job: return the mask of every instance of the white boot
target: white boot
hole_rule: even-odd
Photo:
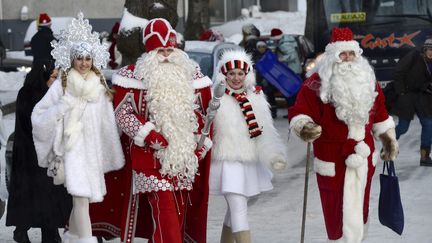
[[[69,231],[68,231],[63,234],[63,236],[62,243],[75,243],[75,242],[78,238],[78,236],[70,233]]]
[[[74,242],[76,243],[98,243],[97,238],[95,237],[90,237],[86,238],[79,238],[79,239]]]

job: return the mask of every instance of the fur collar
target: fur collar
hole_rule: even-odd
[[[101,90],[105,89],[100,80],[100,77],[96,75],[93,71],[90,71],[85,78],[77,71],[75,69],[71,69],[68,73],[67,80],[67,84],[66,91],[76,98],[81,98],[87,101],[92,101],[98,98],[99,94]]]

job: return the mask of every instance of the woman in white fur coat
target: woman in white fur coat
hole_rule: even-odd
[[[112,94],[99,70],[94,65],[95,53],[92,45],[86,42],[79,42],[72,45],[70,49],[70,68],[62,72],[61,79],[54,82],[44,97],[35,107],[32,114],[33,136],[38,158],[39,166],[47,168],[54,176],[54,182],[58,184],[64,183],[67,190],[73,197],[73,207],[69,221],[69,230],[63,237],[64,242],[89,243],[97,242],[96,238],[92,236],[92,231],[89,213],[89,203],[101,202],[106,192],[104,173],[121,168],[124,164],[124,158],[116,125],[111,100]],[[57,158],[62,158],[64,165],[64,178],[60,177],[62,167],[53,165]]]
[[[246,243],[251,242],[247,213],[247,202],[248,198],[273,189],[271,181],[273,175],[269,168],[280,170],[284,169],[286,165],[286,149],[274,126],[269,106],[261,89],[255,86],[255,78],[250,57],[242,50],[232,50],[224,53],[218,65],[218,71],[217,82],[226,82],[226,90],[221,99],[221,103],[214,120],[214,132],[212,154],[212,160],[210,172],[210,190],[212,194],[219,194],[225,197],[228,207],[225,217],[221,237],[221,242],[231,242]]]

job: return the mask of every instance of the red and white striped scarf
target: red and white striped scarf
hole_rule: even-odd
[[[229,95],[233,97],[237,100],[239,104],[246,121],[249,130],[250,138],[253,138],[258,136],[262,134],[262,131],[258,124],[252,108],[252,106],[246,96],[246,92],[244,91],[240,93],[236,93],[232,91],[227,88],[225,91],[226,94]]]

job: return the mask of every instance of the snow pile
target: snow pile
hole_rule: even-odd
[[[121,20],[119,30],[120,28],[120,32],[124,32],[125,33],[133,31],[136,28],[143,28],[147,25],[148,21],[147,19],[135,16],[129,12],[128,12],[127,8],[124,8],[123,15]]]
[[[238,43],[239,35],[241,41],[241,32],[242,26],[251,23],[255,25],[260,31],[262,35],[269,35],[272,28],[278,28],[282,30],[284,34],[290,34],[303,35],[305,27],[306,19],[306,13],[302,12],[296,12],[277,11],[273,12],[261,12],[260,17],[244,18],[227,22],[219,26],[212,27],[211,29],[216,30],[223,34],[223,36],[227,38],[234,43]]]
[[[27,73],[25,72],[1,72],[0,70],[0,81],[1,79],[0,86],[0,91],[14,91],[18,90],[22,87]]]

